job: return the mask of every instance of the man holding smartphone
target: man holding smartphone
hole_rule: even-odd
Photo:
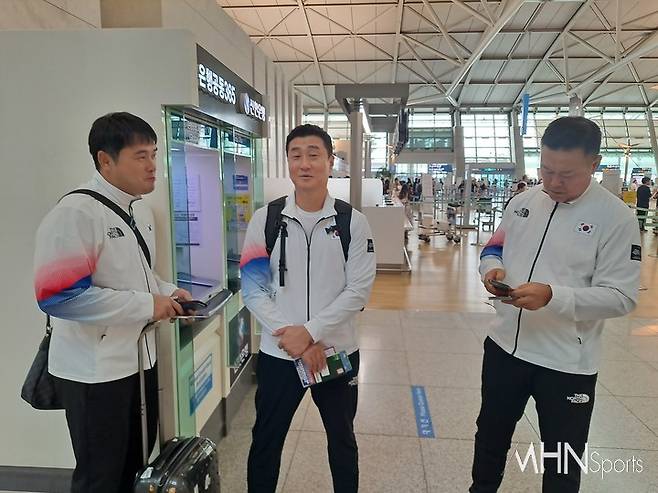
[[[554,453],[568,444],[581,458],[587,442],[601,352],[601,336],[605,319],[623,316],[635,308],[639,283],[641,252],[638,225],[631,211],[623,202],[599,185],[591,176],[600,162],[601,131],[595,123],[582,117],[565,117],[552,121],[541,139],[541,173],[543,184],[513,198],[505,211],[501,224],[481,254],[480,272],[486,289],[497,297],[507,297],[495,301],[497,317],[484,344],[481,409],[477,420],[471,493],[496,492],[502,482],[506,459],[516,424],[523,415],[529,396],[535,399],[544,451]],[[567,472],[553,457],[544,460],[543,491],[578,492],[580,483],[580,468],[570,455]]]

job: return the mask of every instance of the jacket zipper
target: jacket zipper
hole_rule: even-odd
[[[531,267],[529,275],[527,280],[528,284],[531,280],[534,270],[542,249],[547,233],[555,213],[558,207],[559,203],[557,201],[550,215],[543,234],[539,247]],[[518,341],[520,330],[521,317],[523,312],[523,308],[520,308],[517,320],[517,327],[515,339],[515,343],[514,348],[511,354],[514,356],[518,348]]]
[[[299,220],[293,217],[289,216],[284,216],[300,225],[304,234],[307,244],[307,267],[306,272],[307,276],[307,287],[306,291],[307,297],[307,322],[310,321],[310,265],[311,243],[312,237],[316,227],[323,221],[335,216],[322,217],[317,221],[313,227],[309,236],[307,238],[306,232],[303,226]]]

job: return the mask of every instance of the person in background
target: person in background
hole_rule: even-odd
[[[516,190],[510,198],[506,201],[504,205],[503,210],[505,210],[513,198],[520,194],[524,192],[528,189],[525,182],[521,181],[517,183],[517,185]]]
[[[125,112],[103,115],[93,123],[88,138],[89,150],[95,166],[92,179],[80,187],[97,192],[113,202],[132,218],[133,225],[144,237],[149,256],[140,247],[135,234],[118,214],[90,195],[74,194],[64,196],[43,220],[36,234],[35,265],[35,290],[39,308],[51,317],[53,327],[49,355],[49,373],[53,376],[57,393],[63,402],[76,462],[71,483],[71,493],[123,493],[132,491],[136,473],[142,466],[140,396],[137,341],[146,323],[169,319],[183,312],[177,300],[191,300],[190,293],[160,279],[152,269],[156,257],[154,221],[151,211],[140,203],[141,197],[155,190],[157,138],[152,127],[139,117]],[[158,419],[155,334],[150,333],[145,339],[145,373],[149,451],[154,447]]]
[[[650,201],[652,194],[649,185],[651,181],[649,177],[642,177],[641,184],[637,189],[636,205],[637,209],[636,211],[641,232],[646,232],[645,224],[647,216],[647,211],[642,209],[650,209]]]
[[[410,197],[409,188],[407,184],[403,184],[401,189],[398,195],[398,200],[404,206],[405,215],[411,224],[413,224],[413,214],[411,205],[410,201]]]

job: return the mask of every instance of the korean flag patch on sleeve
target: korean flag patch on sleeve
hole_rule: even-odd
[[[640,261],[641,261],[641,247],[642,246],[633,244],[632,246],[631,244],[631,260]]]

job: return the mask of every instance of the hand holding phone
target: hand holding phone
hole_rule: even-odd
[[[505,293],[505,295],[508,295],[512,290],[512,288],[508,285],[499,281],[491,279],[491,280],[487,281],[498,291]]]
[[[513,290],[509,285],[493,279],[489,279],[487,282],[496,290],[496,295],[488,298],[490,300],[511,301],[513,298],[511,294]]]
[[[203,308],[207,308],[207,304],[199,300],[176,300],[180,306],[181,306],[185,313],[194,312]]]

